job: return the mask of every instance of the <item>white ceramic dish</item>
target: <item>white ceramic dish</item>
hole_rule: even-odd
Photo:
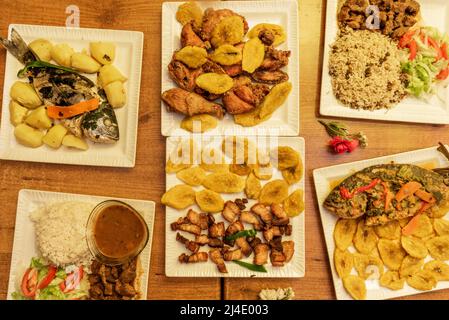
[[[188,253],[183,245],[176,241],[176,232],[171,230],[170,224],[176,221],[180,216],[185,216],[189,208],[200,212],[199,206],[195,205],[183,210],[177,210],[166,206],[166,239],[165,268],[166,276],[171,277],[247,277],[284,278],[296,278],[303,277],[305,273],[305,226],[304,221],[305,211],[296,217],[290,219],[293,229],[293,233],[291,237],[283,237],[284,240],[293,240],[295,243],[295,253],[291,261],[283,267],[272,267],[270,263],[266,264],[267,273],[261,273],[253,272],[230,262],[225,263],[229,273],[223,274],[218,271],[216,265],[210,261],[204,263],[188,264],[179,264],[178,257],[183,253]],[[264,150],[270,150],[278,146],[289,146],[300,153],[304,165],[305,162],[305,146],[304,139],[299,137],[290,138],[284,137],[249,137],[249,139],[255,142],[259,149]],[[223,137],[204,137],[203,142],[196,144],[200,150],[200,146],[220,150]],[[167,159],[176,147],[181,139],[189,139],[181,137],[171,137],[167,139],[167,146],[166,153]],[[184,183],[173,174],[166,174],[166,190],[178,184]],[[244,192],[232,194],[221,194],[224,200],[234,200],[238,198],[245,198]],[[289,187],[289,194],[298,188],[304,190],[304,178],[299,182]],[[282,179],[281,173],[276,169],[274,169],[272,179]],[[225,221],[220,213],[213,215],[217,222]],[[253,200],[248,200],[247,209],[257,202]],[[247,259],[241,260],[252,264],[253,254]],[[199,250],[208,252],[210,248],[206,246]],[[193,187],[197,191],[202,189],[202,187]],[[261,181],[262,186],[269,181]],[[182,234],[188,238],[192,235]],[[246,226],[247,230],[251,226]],[[229,225],[226,221],[225,226]],[[262,236],[259,232],[258,237]],[[199,137],[197,141],[201,141]]]
[[[333,233],[336,222],[338,220],[336,216],[323,207],[323,202],[331,190],[331,184],[341,180],[362,169],[377,164],[384,164],[393,162],[422,165],[429,167],[445,167],[449,166],[449,162],[436,149],[436,147],[392,155],[328,167],[314,170],[313,174],[318,202],[321,218],[322,225],[324,232],[327,249],[332,272],[333,281],[337,299],[345,300],[352,299],[344,288],[341,280],[338,276],[334,266],[333,257],[335,246],[333,237]],[[382,287],[378,284],[378,280],[374,279],[366,282],[368,300],[388,299],[392,298],[424,293],[424,291],[420,291],[410,287],[406,283],[403,289],[395,291]],[[438,282],[438,284],[432,291],[449,288],[449,281]]]
[[[291,50],[291,56],[288,65],[285,69],[289,76],[289,81],[294,85],[286,103],[277,110],[270,119],[254,127],[246,128],[234,123],[233,118],[227,114],[223,120],[219,120],[217,128],[206,133],[208,135],[249,135],[282,136],[297,136],[299,132],[299,121],[300,117],[299,104],[299,25],[298,6],[296,0],[282,0],[278,1],[197,1],[202,9],[212,8],[217,9],[230,9],[244,16],[247,20],[250,28],[259,23],[272,23],[282,25],[285,29],[287,36],[287,41],[278,48],[282,50]],[[164,2],[162,8],[162,61],[161,88],[162,92],[177,86],[170,78],[167,69],[174,51],[180,48],[180,34],[182,27],[175,17],[178,7],[182,2]],[[162,110],[161,119],[162,123],[161,130],[163,136],[176,136],[190,134],[179,127],[184,115],[166,112],[166,107],[162,101],[161,106]]]
[[[373,111],[352,109],[345,106],[334,97],[328,65],[329,61],[330,46],[335,40],[338,31],[337,20],[337,8],[338,0],[327,0],[326,24],[321,91],[321,95],[320,114],[326,116],[333,116],[343,118],[356,118],[389,121],[395,121],[419,123],[444,124],[449,124],[449,87],[443,90],[442,101],[435,96],[428,102],[412,97],[408,97],[389,110],[377,110]],[[428,0],[424,1],[420,1],[423,20],[425,25],[430,25],[436,27],[443,32],[449,33],[449,2],[445,0]]]
[[[0,159],[82,165],[121,167],[133,167],[135,166],[140,87],[143,47],[143,32],[77,28],[12,24],[9,27],[9,35],[12,28],[16,29],[27,43],[39,38],[49,39],[53,43],[67,43],[76,51],[89,50],[89,41],[109,41],[116,44],[116,56],[114,64],[129,80],[124,84],[127,96],[127,103],[123,108],[115,109],[120,131],[120,139],[116,144],[108,145],[89,143],[89,150],[85,151],[73,150],[65,147],[55,150],[45,145],[35,149],[28,148],[17,143],[13,133],[14,129],[9,120],[10,89],[13,83],[18,80],[17,73],[24,66],[8,53],[6,59],[0,134]]]
[[[154,222],[155,203],[151,201],[124,199],[110,197],[51,192],[35,190],[29,190],[23,189],[19,193],[13,247],[7,299],[12,299],[11,294],[18,289],[17,286],[22,275],[17,273],[29,265],[31,258],[38,256],[38,251],[35,245],[35,235],[34,224],[29,218],[29,214],[40,207],[51,203],[72,201],[87,202],[91,203],[95,205],[106,200],[120,200],[132,206],[142,215],[148,226],[149,234],[149,238],[148,243],[139,256],[140,261],[143,273],[140,280],[140,285],[141,299],[145,300],[147,296],[147,290],[149,273]]]

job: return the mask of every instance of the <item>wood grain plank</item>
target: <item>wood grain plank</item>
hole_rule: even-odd
[[[144,0],[122,1],[113,0],[99,1],[80,0],[76,1],[81,13],[81,27],[132,30],[144,32],[144,60],[142,73],[136,167],[132,169],[104,168],[4,161],[0,161],[0,201],[2,205],[0,211],[0,299],[4,299],[6,295],[12,247],[15,220],[17,196],[19,190],[25,188],[76,193],[81,193],[152,200],[158,202],[165,189],[165,175],[164,171],[165,153],[165,140],[160,133],[160,101],[161,35],[161,1],[150,1]],[[164,209],[159,203],[156,207],[156,223],[154,229],[154,236],[148,295],[148,299],[220,299],[220,279],[190,279],[186,278],[170,279],[164,276],[165,224]],[[0,18],[0,33],[6,36],[9,23],[19,23],[64,26],[66,18],[65,9],[72,1],[57,0],[49,2],[40,2],[21,0],[14,0],[3,6]],[[0,49],[0,75],[4,74],[5,51]],[[0,88],[3,88],[3,76],[0,76]]]

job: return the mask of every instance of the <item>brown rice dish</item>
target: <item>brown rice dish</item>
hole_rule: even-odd
[[[337,99],[347,106],[356,109],[362,109],[373,110],[386,108],[388,109],[400,102],[406,95],[403,82],[404,76],[401,71],[400,52],[396,43],[386,36],[366,30],[354,31],[348,28],[341,32],[331,47],[331,51],[329,59],[329,71],[332,81],[332,88]]]

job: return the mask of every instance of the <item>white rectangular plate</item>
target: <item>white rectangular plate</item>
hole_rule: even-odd
[[[274,1],[198,1],[199,6],[204,10],[208,8],[219,9],[230,9],[245,17],[250,28],[259,23],[270,23],[282,25],[287,33],[287,41],[278,48],[282,50],[292,50],[288,65],[285,69],[293,86],[287,101],[272,115],[271,119],[253,127],[245,127],[235,124],[232,115],[226,115],[224,119],[220,120],[216,128],[207,132],[208,135],[240,135],[297,136],[299,132],[299,39],[299,25],[298,8],[296,0],[282,0]],[[172,58],[174,51],[180,49],[180,35],[182,27],[175,17],[178,7],[182,2],[164,2],[162,9],[162,85],[162,92],[175,87],[175,83],[170,79],[167,68]],[[161,102],[162,113],[161,118],[162,123],[161,130],[163,136],[177,136],[189,134],[185,130],[180,128],[180,123],[185,116],[167,111],[165,104]]]
[[[449,86],[444,92],[444,102],[435,97],[429,102],[412,97],[408,97],[389,110],[384,109],[372,111],[366,110],[357,110],[345,106],[335,98],[331,83],[331,78],[329,74],[329,59],[330,47],[335,40],[338,32],[337,18],[337,10],[338,0],[327,0],[326,26],[321,90],[321,95],[320,114],[326,116],[332,116],[346,118],[356,118],[389,121],[397,121],[418,123],[449,124]],[[428,0],[424,1],[420,1],[423,20],[425,25],[430,25],[436,27],[443,32],[449,32],[449,2],[446,0]]]
[[[19,289],[17,287],[22,275],[17,273],[25,267],[29,265],[31,258],[39,256],[35,241],[35,231],[33,222],[29,218],[29,214],[40,207],[53,203],[71,201],[86,202],[96,204],[106,200],[120,200],[132,206],[142,215],[148,226],[149,234],[149,240],[147,245],[138,257],[140,261],[143,273],[140,280],[140,285],[141,299],[145,300],[147,296],[147,290],[149,273],[154,222],[155,203],[151,201],[147,201],[130,199],[124,199],[112,197],[96,196],[62,193],[23,189],[19,193],[12,255],[8,290],[7,299],[12,299],[11,294]]]
[[[27,44],[38,38],[45,38],[54,44],[61,43],[66,43],[79,53],[82,49],[89,50],[89,42],[94,41],[108,41],[116,44],[116,56],[113,64],[129,79],[124,83],[127,96],[127,103],[123,108],[115,109],[120,131],[120,139],[117,143],[109,145],[89,143],[89,150],[81,151],[67,148],[63,146],[59,149],[55,150],[45,145],[35,149],[28,148],[17,143],[13,133],[14,129],[9,119],[10,88],[15,81],[22,80],[17,78],[17,72],[24,67],[11,54],[7,54],[6,59],[0,134],[0,159],[38,162],[117,167],[134,167],[136,154],[137,133],[140,87],[143,47],[143,32],[114,30],[58,27],[13,24],[9,25],[9,35],[12,28],[16,29]],[[96,76],[90,77],[95,82]]]
[[[322,225],[324,232],[327,249],[332,272],[333,281],[337,299],[342,300],[352,299],[344,288],[341,280],[336,272],[333,261],[333,255],[335,247],[333,236],[334,227],[338,219],[337,216],[325,209],[322,204],[330,192],[331,184],[341,180],[360,170],[373,165],[381,164],[385,164],[393,162],[398,163],[422,165],[424,166],[429,165],[433,167],[445,167],[449,166],[449,162],[436,149],[436,147],[392,155],[350,163],[333,166],[314,170],[313,174],[318,202],[321,218]],[[378,284],[378,280],[368,280],[366,283],[368,300],[388,299],[393,298],[423,293],[426,291],[420,291],[410,287],[406,283],[403,289],[395,291],[382,287]],[[449,281],[438,282],[438,284],[432,291],[449,288]]]
[[[203,263],[183,264],[179,263],[178,258],[182,253],[188,254],[187,249],[180,243],[176,239],[176,232],[171,230],[170,224],[174,222],[180,217],[184,217],[190,208],[198,212],[201,211],[197,205],[182,210],[177,210],[166,206],[166,247],[165,268],[166,276],[171,277],[253,277],[276,278],[296,278],[303,277],[305,273],[305,228],[304,221],[305,211],[298,216],[291,219],[293,231],[291,237],[284,236],[283,240],[293,240],[295,243],[295,252],[291,261],[283,267],[272,267],[270,262],[265,266],[268,272],[264,273],[253,272],[237,265],[231,262],[226,262],[228,273],[224,274],[219,272],[216,265],[210,261]],[[264,150],[270,150],[278,145],[281,146],[289,146],[300,153],[304,166],[305,160],[305,146],[304,139],[300,137],[289,138],[285,137],[247,137],[251,140],[255,142],[259,149]],[[210,141],[203,139],[202,144],[203,148],[207,146],[215,149],[220,150],[223,137],[209,137]],[[176,147],[181,139],[189,139],[180,137],[171,137],[167,139],[167,146],[166,153],[167,159]],[[166,190],[178,184],[184,184],[174,174],[166,174]],[[245,194],[243,193],[225,194],[221,194],[224,200],[234,200],[238,198],[246,198]],[[301,181],[290,186],[289,190],[289,194],[295,190],[300,189],[304,190],[304,177]],[[267,181],[261,180],[262,187],[267,182],[276,179],[283,179],[280,172],[274,167],[272,179]],[[220,212],[213,215],[217,222],[225,221]],[[257,202],[250,199],[246,207],[249,208]],[[253,259],[253,254],[249,258],[241,260],[247,262],[252,263]],[[210,249],[207,245],[199,249],[206,252]],[[197,192],[204,187],[193,187]],[[184,234],[186,237],[191,238],[191,235]],[[198,149],[200,150],[200,144],[197,142]],[[230,223],[226,222],[226,228]],[[248,225],[245,229],[249,229]]]

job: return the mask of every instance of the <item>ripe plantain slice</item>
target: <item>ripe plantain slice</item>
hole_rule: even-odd
[[[441,219],[434,219],[433,224],[433,226],[436,232],[439,236],[448,235],[449,235],[449,220]]]
[[[357,230],[354,236],[353,242],[355,247],[359,252],[364,254],[368,254],[373,251],[376,246],[378,239],[373,227],[366,226],[364,220],[360,220],[358,223]]]
[[[336,248],[334,252],[334,265],[337,273],[340,278],[343,278],[349,275],[354,265],[354,261],[353,256],[348,250],[343,251],[337,248]]]
[[[426,291],[431,290],[436,286],[437,282],[437,281],[431,272],[427,270],[422,270],[410,276],[406,279],[408,285],[418,290]]]
[[[430,239],[426,241],[426,246],[430,254],[434,259],[443,261],[445,260],[449,260],[449,236],[447,235],[445,236],[439,236],[431,238]]]
[[[374,227],[375,231],[378,236],[378,237],[388,239],[390,240],[399,239],[401,235],[401,228],[399,222],[395,220],[383,225],[379,225]]]
[[[354,256],[354,265],[357,272],[360,277],[364,279],[376,279],[380,278],[383,274],[384,270],[383,264],[380,258],[370,255],[356,253],[352,256]]]
[[[352,243],[353,238],[356,231],[357,230],[358,220],[352,219],[339,219],[335,226],[333,235],[336,247],[343,251],[345,251]]]
[[[426,246],[423,240],[420,239],[412,236],[402,236],[401,238],[401,242],[402,246],[407,253],[411,256],[415,258],[423,259],[424,258],[428,255],[428,251]]]
[[[378,247],[381,258],[385,265],[391,270],[399,270],[399,269],[406,254],[399,241],[395,240],[380,239],[378,243]]]
[[[424,265],[423,269],[428,271],[431,272],[437,281],[449,281],[449,265],[442,261],[437,260],[433,260],[428,262]]]
[[[343,279],[343,284],[347,292],[356,300],[365,300],[366,298],[366,287],[364,279],[358,276],[353,275],[349,275],[344,278]]]
[[[404,286],[405,280],[404,278],[400,278],[399,273],[400,272],[389,270],[381,276],[380,281],[380,285],[384,287],[388,288],[392,290],[399,290],[403,288]]]
[[[409,255],[403,259],[399,272],[401,278],[405,278],[414,274],[418,272],[421,268],[424,263],[424,259],[415,258]]]

